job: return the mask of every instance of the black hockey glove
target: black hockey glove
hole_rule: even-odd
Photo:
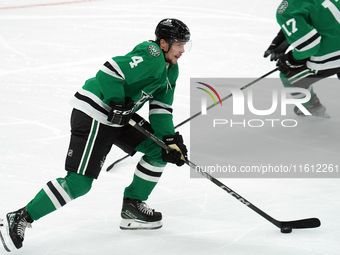
[[[289,45],[284,34],[282,30],[280,30],[276,37],[273,40],[271,44],[268,48],[264,53],[264,58],[267,58],[271,54],[270,61],[275,61],[285,54],[286,50],[288,49]]]
[[[300,60],[296,60],[293,56],[293,55],[292,51],[289,51],[288,53],[279,58],[278,63],[277,61],[277,66],[281,73],[282,73],[290,77],[290,73],[294,71],[299,68],[303,67],[305,64],[307,60],[308,59]]]
[[[173,163],[177,165],[177,166],[181,166],[184,164],[187,157],[187,149],[185,145],[183,143],[183,139],[179,132],[176,132],[175,135],[169,135],[163,136],[163,142],[171,148],[174,150],[169,151],[164,150],[166,149],[162,149],[162,160],[165,162]]]
[[[134,105],[134,101],[129,97],[125,97],[125,102],[123,103],[110,102],[111,109],[108,115],[108,119],[106,119],[114,124],[121,125],[127,125],[132,116],[133,112]]]

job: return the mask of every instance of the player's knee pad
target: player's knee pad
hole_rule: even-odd
[[[84,195],[88,192],[89,192],[92,186],[93,178],[82,175],[72,172],[68,172],[67,176],[65,178],[61,178],[57,179],[59,183],[68,194],[74,199]]]
[[[131,156],[135,154],[136,152],[135,148],[141,143],[147,139],[147,137],[130,125],[126,125],[124,128],[123,132],[117,138],[114,143],[117,146],[127,153]],[[139,115],[135,113],[132,117],[133,120],[145,129],[152,133],[154,132],[151,126],[152,125]]]

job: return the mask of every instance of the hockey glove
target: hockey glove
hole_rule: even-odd
[[[183,143],[183,139],[179,132],[176,132],[175,135],[169,135],[163,136],[163,142],[167,145],[173,150],[169,151],[162,149],[162,160],[165,162],[173,163],[177,165],[177,166],[181,166],[184,164],[187,157],[187,149],[185,145]]]
[[[114,124],[121,125],[127,125],[132,116],[134,107],[134,101],[129,97],[125,97],[125,102],[123,103],[110,102],[111,109],[108,115],[108,119],[106,119]]]
[[[271,54],[270,61],[275,61],[285,54],[286,50],[288,49],[289,45],[282,30],[280,30],[280,31],[277,35],[273,40],[271,44],[268,49],[264,52],[264,58],[267,58]]]
[[[288,53],[279,58],[279,59],[277,63],[278,68],[280,71],[282,73],[288,76],[289,77],[291,72],[295,71],[295,70],[304,66],[307,60],[308,59],[300,60],[296,60],[293,56],[293,55],[292,51],[289,51]]]

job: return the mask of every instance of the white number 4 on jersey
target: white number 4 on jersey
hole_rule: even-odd
[[[137,66],[137,65],[143,61],[143,58],[138,56],[133,56],[132,58],[131,56],[132,62],[129,62],[129,63],[132,69],[133,68]]]

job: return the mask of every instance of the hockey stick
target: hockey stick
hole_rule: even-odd
[[[107,167],[106,171],[108,172],[109,171],[118,163],[124,160],[130,156],[128,153],[127,155],[117,160]]]
[[[271,71],[265,74],[251,82],[244,86],[239,89],[242,90],[243,90],[248,87],[259,81],[273,73],[277,71],[279,69],[277,68],[276,68]],[[202,114],[202,112],[200,111],[177,125],[174,127],[175,129],[179,127],[193,119]],[[110,165],[108,166],[106,171],[110,171],[114,166],[116,164],[120,162],[129,157],[129,155],[127,155],[117,160]],[[221,103],[222,102],[231,97],[232,97],[232,94],[229,94],[229,95],[221,99]],[[216,105],[215,103],[207,107],[207,111],[208,110],[212,108],[218,104],[220,104],[219,100]]]
[[[282,233],[290,233],[294,229],[313,228],[318,227],[322,224],[318,218],[310,218],[291,221],[279,221],[273,218],[264,212],[227,186],[206,172],[205,172],[198,166],[193,163],[187,159],[184,159],[186,164],[191,168],[198,172],[206,178],[235,198],[242,203],[266,219],[280,229]],[[137,123],[130,119],[129,124],[135,128],[147,137],[151,139],[161,147],[166,150],[171,151],[169,150],[173,150],[161,140],[145,129],[140,125],[143,123]]]

